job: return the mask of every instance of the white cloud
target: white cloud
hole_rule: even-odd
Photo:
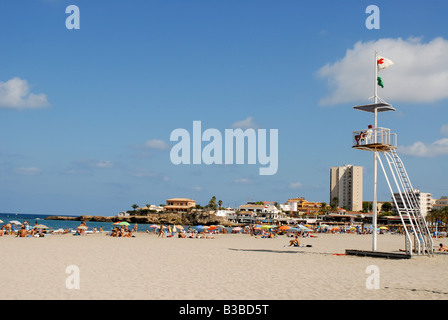
[[[113,162],[109,160],[102,160],[96,161],[98,160],[85,159],[82,159],[72,162],[70,167],[65,173],[72,175],[92,174],[96,168],[103,169],[113,168],[114,166]]]
[[[193,190],[197,191],[201,191],[204,189],[201,187],[192,187]]]
[[[410,146],[405,146],[399,147],[399,152],[403,154],[416,156],[419,157],[435,157],[441,155],[448,155],[448,138],[442,138],[430,144],[426,144],[419,141]]]
[[[348,49],[344,57],[334,63],[323,66],[316,74],[321,78],[326,79],[330,90],[329,95],[320,100],[320,105],[327,105],[344,104],[354,102],[365,101],[373,95],[374,81],[374,54],[375,50],[382,56],[393,61],[394,65],[378,73],[384,80],[384,88],[378,87],[378,95],[386,101],[397,102],[432,102],[448,98],[448,40],[438,37],[427,43],[423,43],[421,38],[397,39],[386,38],[368,42],[357,42],[352,49]]]
[[[95,162],[92,164],[94,167],[101,168],[112,168],[113,166],[112,162],[108,160],[105,161],[101,160],[97,162]]]
[[[252,182],[250,179],[246,178],[239,178],[241,179],[236,179],[234,182],[237,184],[248,184]]]
[[[244,120],[234,122],[231,126],[231,127],[235,129],[238,128],[243,129],[247,129],[251,128],[256,129],[258,128],[258,125],[254,122],[252,117],[249,117]]]
[[[21,175],[37,175],[41,173],[42,172],[41,169],[34,167],[23,167],[19,168],[16,168],[14,171],[14,173]]]
[[[299,182],[293,182],[289,184],[289,188],[294,189],[298,189],[303,187],[303,184]]]
[[[136,169],[132,171],[128,174],[134,177],[148,179],[157,179],[165,181],[170,181],[170,178],[167,176],[159,172],[146,169]]]
[[[448,135],[448,124],[444,124],[444,126],[443,124],[440,130],[440,133],[443,135]]]
[[[164,142],[163,140],[154,139],[152,140],[148,140],[142,145],[146,148],[162,150],[165,150],[169,148],[169,145]]]
[[[16,77],[4,82],[0,82],[0,107],[9,108],[21,109],[28,108],[37,108],[44,107],[49,105],[47,98],[45,94],[34,94],[30,92],[30,87],[27,81]]]

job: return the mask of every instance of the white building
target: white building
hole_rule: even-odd
[[[217,210],[215,213],[216,216],[223,217],[229,220],[233,220],[235,219],[235,215],[236,213],[234,209],[230,208],[224,208],[226,209]]]
[[[345,165],[342,167],[332,167],[330,173],[330,203],[333,203],[337,198],[337,206],[342,207],[346,207],[350,211],[362,211],[363,191],[363,166]]]
[[[280,204],[280,208],[285,212],[297,212],[298,210],[298,199],[290,199],[284,204]]]
[[[439,199],[433,199],[433,208],[436,209],[441,209],[445,207],[448,207],[448,196],[443,196]]]
[[[419,191],[421,190],[417,189],[413,189],[419,202],[421,210],[423,217],[427,217],[425,216],[432,210],[433,206],[433,201],[430,193],[424,193]],[[403,203],[402,198],[399,193],[394,193],[394,197],[396,200],[399,207],[402,208],[404,207]],[[394,199],[392,197],[392,212],[397,213],[398,213],[398,211],[395,205]],[[406,199],[403,195],[403,199],[405,199],[406,201]]]

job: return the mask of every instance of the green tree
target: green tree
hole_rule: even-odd
[[[137,204],[133,204],[132,207],[135,211],[139,206]]]
[[[323,203],[322,201],[320,211],[324,214],[326,214],[327,210],[327,205],[324,201]]]
[[[216,202],[216,198],[214,195],[209,202],[210,203],[206,206],[211,209],[216,210],[217,207]]]
[[[339,204],[339,200],[338,197],[334,197],[331,201],[331,204],[330,205],[332,210],[336,210]]]
[[[387,212],[391,211],[392,207],[392,204],[389,202],[385,202],[384,204],[383,202],[382,208],[381,206],[382,211]]]
[[[363,211],[361,212],[365,212],[364,213],[372,211],[373,207],[372,209],[372,203],[367,201],[363,201]]]
[[[218,201],[219,208],[223,207],[222,206],[223,201],[221,200]]]

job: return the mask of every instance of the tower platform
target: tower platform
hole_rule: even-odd
[[[370,128],[370,129],[354,131],[353,134],[353,143],[352,148],[361,150],[372,151],[389,151],[393,149],[397,149],[396,133],[390,133],[390,129],[379,127],[376,128]]]

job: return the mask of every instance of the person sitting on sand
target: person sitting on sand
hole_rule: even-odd
[[[446,246],[441,243],[440,244],[438,251],[444,252],[448,252],[448,247]]]
[[[132,237],[133,235],[132,236],[132,231],[130,230],[124,230],[122,236],[123,237]]]
[[[25,226],[22,226],[22,227],[18,232],[16,236],[17,237],[26,237],[28,233]]]
[[[186,238],[186,235],[182,233],[178,233],[178,238]]]
[[[300,246],[300,242],[298,236],[297,236],[292,240],[290,240],[290,242],[289,246],[293,246],[298,247]]]

